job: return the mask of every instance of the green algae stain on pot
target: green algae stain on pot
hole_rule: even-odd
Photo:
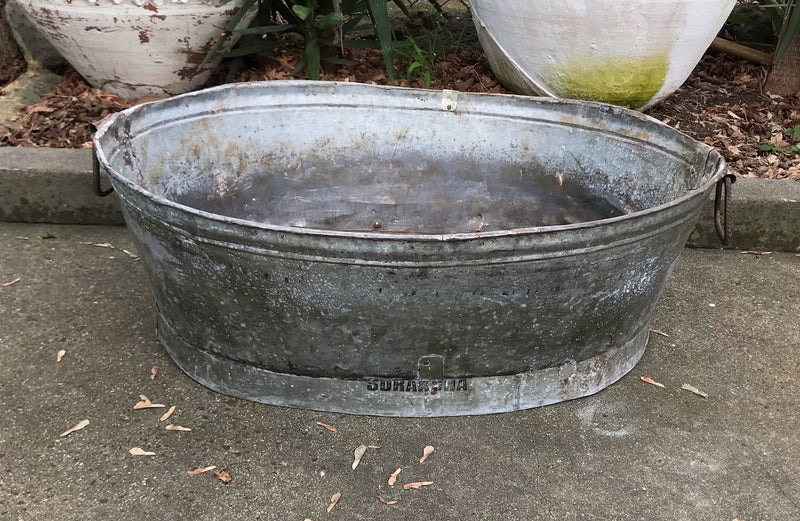
[[[564,65],[555,67],[548,72],[546,82],[559,97],[604,102],[636,109],[645,105],[657,94],[664,84],[669,65],[669,54],[664,53],[641,58],[610,57],[599,59],[591,56],[570,58]]]

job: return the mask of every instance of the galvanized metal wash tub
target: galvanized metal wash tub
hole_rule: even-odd
[[[713,185],[726,174],[718,153],[641,114],[601,104],[332,83],[274,82],[228,85],[128,109],[105,120],[94,137],[97,159],[119,196],[156,295],[159,340],[180,367],[200,383],[224,393],[266,403],[340,412],[397,416],[436,416],[493,413],[534,407],[595,393],[620,378],[638,362],[648,340],[648,317]]]

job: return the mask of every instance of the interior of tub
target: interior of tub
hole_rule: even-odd
[[[154,196],[201,211],[267,225],[341,231],[415,233],[464,233],[571,224],[610,218],[666,204],[691,192],[710,180],[706,164],[709,149],[662,125],[624,112],[593,105],[503,97],[460,95],[448,107],[439,91],[420,96],[419,91],[329,88],[318,91],[303,89],[254,87],[196,93],[138,107],[116,116],[98,136],[98,145],[112,172]]]

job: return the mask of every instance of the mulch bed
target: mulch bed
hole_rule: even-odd
[[[797,137],[785,132],[796,127],[800,136],[800,99],[772,96],[761,90],[768,71],[763,67],[731,56],[712,52],[705,56],[682,88],[646,113],[697,139],[718,148],[734,173],[740,176],[800,180],[800,154],[792,150],[792,145],[800,146]],[[19,116],[20,131],[0,137],[0,145],[72,148],[91,147],[90,125],[115,112],[149,99],[127,100],[91,87],[75,71],[70,71],[53,91],[43,96],[40,102],[26,106]],[[432,88],[476,92],[509,93],[492,74],[482,53],[456,46],[450,49],[437,63],[432,75]],[[356,65],[340,65],[324,70],[321,79],[380,84],[388,84],[381,54],[373,50],[363,50],[349,57],[359,60]],[[237,74],[234,81],[252,81],[293,79],[292,73],[300,52],[285,51],[273,57],[262,58]],[[402,77],[395,83],[401,86],[424,87],[424,80],[417,75],[409,83]]]
[[[675,93],[647,111],[648,114],[678,129],[684,133],[719,149],[733,172],[740,176],[778,179],[785,178],[800,180],[800,154],[791,150],[792,145],[800,146],[800,141],[785,132],[796,127],[800,133],[800,99],[776,96],[763,92],[763,86],[767,73],[766,68],[723,54],[712,53],[705,56],[684,85]],[[762,150],[763,145],[774,150]]]

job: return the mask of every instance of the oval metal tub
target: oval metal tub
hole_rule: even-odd
[[[95,136],[96,155],[116,190],[155,293],[159,339],[176,363],[192,378],[222,393],[272,404],[351,413],[399,416],[437,416],[493,413],[534,407],[592,394],[616,381],[636,364],[648,343],[648,320],[683,245],[716,181],[726,172],[716,151],[636,112],[595,103],[317,82],[275,82],[227,85],[134,107],[105,119]]]

